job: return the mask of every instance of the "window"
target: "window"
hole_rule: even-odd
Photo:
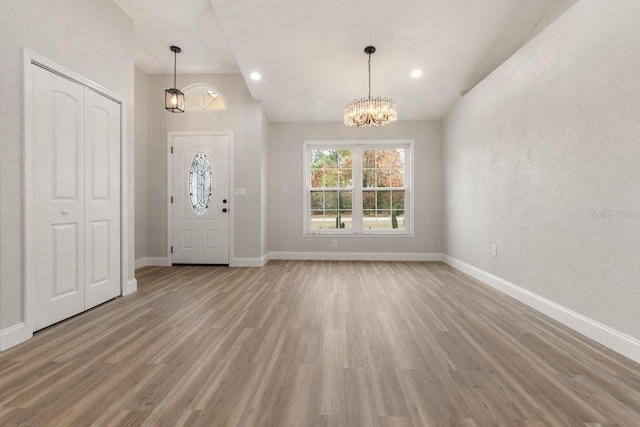
[[[212,193],[212,178],[213,174],[209,160],[205,153],[200,152],[195,155],[189,171],[188,187],[192,207],[197,216],[201,216],[206,213]]]
[[[335,234],[376,235],[410,235],[412,230],[411,221],[412,194],[410,187],[411,178],[410,170],[413,141],[374,141],[340,142],[309,141],[304,144],[304,168],[305,172],[304,199],[304,234],[309,235]]]
[[[214,87],[210,85],[202,83],[198,83],[184,88],[185,96],[185,108],[187,112],[196,111],[222,111],[227,109],[226,102],[220,92]]]

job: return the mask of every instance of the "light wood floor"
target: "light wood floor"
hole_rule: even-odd
[[[138,271],[138,293],[116,300],[36,334],[33,340],[0,354],[0,426],[138,426],[336,426],[391,427],[422,426],[451,427],[512,426],[518,427],[599,426],[640,426],[640,366],[592,342],[441,263],[392,263],[273,261],[261,269],[206,267],[146,268]]]

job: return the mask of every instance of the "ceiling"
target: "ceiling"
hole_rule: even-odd
[[[374,45],[378,50],[372,57],[372,96],[393,97],[397,102],[399,120],[440,119],[459,96],[473,87],[526,42],[574,4],[576,0],[373,0],[132,0],[113,0],[134,20],[135,64],[148,74],[173,73],[173,55],[168,47],[176,44],[184,50],[178,57],[178,73],[242,73],[253,98],[262,101],[270,121],[278,122],[341,121],[344,106],[350,99],[367,97],[367,56],[363,51],[365,46]],[[262,81],[253,81],[248,77],[253,70],[262,74]],[[411,78],[410,72],[418,67],[424,71],[420,78]]]

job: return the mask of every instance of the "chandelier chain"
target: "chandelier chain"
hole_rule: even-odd
[[[371,53],[368,53],[369,58],[368,61],[368,76],[369,80],[368,93],[368,98],[371,98]]]

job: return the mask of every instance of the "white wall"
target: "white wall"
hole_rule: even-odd
[[[372,129],[358,129],[348,128],[342,123],[271,123],[269,137],[269,175],[268,192],[270,247],[271,252],[338,252],[409,253],[416,254],[441,253],[443,249],[442,216],[442,161],[441,127],[439,121],[401,121],[385,127]],[[414,139],[414,197],[415,237],[349,237],[324,236],[303,237],[303,214],[302,210],[303,180],[303,140],[355,140],[359,139]],[[338,248],[333,248],[330,241],[338,238]]]
[[[640,339],[640,170],[638,164],[640,157],[640,3],[634,0],[581,0],[530,42],[451,108],[443,122],[445,173],[445,250],[447,254],[629,336]],[[621,216],[605,219],[592,219],[593,210],[630,210],[631,219]],[[491,257],[490,245],[498,244],[498,257]]]
[[[147,242],[147,219],[148,211],[147,207],[148,199],[147,195],[148,189],[148,111],[149,107],[148,102],[149,93],[148,86],[148,75],[141,70],[135,67],[135,165],[134,169],[135,175],[135,260],[143,260],[148,257]]]
[[[234,253],[231,258],[260,259],[262,244],[262,216],[267,214],[262,212],[262,151],[263,147],[262,128],[262,105],[252,99],[240,74],[177,75],[177,81],[179,88],[198,83],[209,83],[218,89],[227,103],[227,111],[172,113],[164,109],[164,90],[173,86],[173,75],[149,75],[148,118],[148,169],[147,256],[154,258],[167,258],[167,133],[174,131],[232,131],[234,135],[234,143],[235,187],[244,187],[247,191],[247,197],[234,197],[232,208],[234,219]]]
[[[24,291],[23,263],[24,259],[23,184],[23,134],[22,130],[23,84],[22,48],[26,47],[99,84],[124,97],[129,103],[127,132],[129,143],[128,159],[129,189],[129,247],[133,247],[133,100],[134,85],[133,34],[132,23],[128,16],[109,0],[24,0],[18,1],[0,0],[0,85],[2,128],[0,139],[0,257],[1,272],[0,332],[24,321],[23,305]],[[129,276],[133,281],[133,251],[130,251],[131,261]]]
[[[262,233],[261,240],[261,256],[263,257],[267,256],[269,249],[268,198],[269,163],[268,161],[269,145],[269,134],[270,124],[266,112],[262,108],[262,125],[261,170],[262,174],[261,175],[261,229]]]

